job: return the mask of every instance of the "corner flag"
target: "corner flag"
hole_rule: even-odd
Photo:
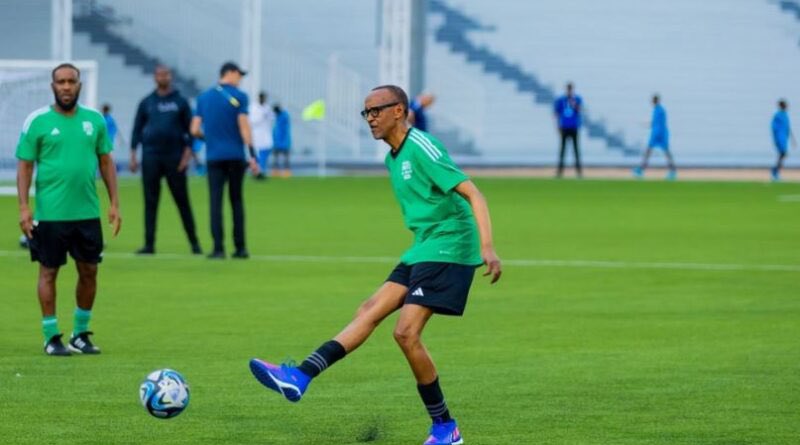
[[[302,116],[303,121],[324,120],[326,111],[326,107],[324,99],[318,99],[307,106],[303,109]]]

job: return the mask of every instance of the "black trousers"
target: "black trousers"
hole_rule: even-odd
[[[560,153],[559,158],[558,170],[557,172],[558,176],[562,175],[564,167],[564,162],[567,140],[571,138],[574,152],[575,166],[578,175],[582,175],[578,137],[578,128],[573,129],[560,129],[561,137]]]
[[[243,185],[247,164],[242,160],[223,160],[221,161],[211,161],[207,162],[209,191],[211,232],[214,243],[214,252],[224,252],[223,225],[223,197],[225,185],[227,182],[233,217],[233,239],[236,250],[245,250],[245,220],[243,200]]]
[[[177,169],[181,158],[169,158],[151,155],[142,155],[142,176],[145,206],[145,246],[154,248],[157,217],[161,188],[161,179],[165,177],[169,189],[179,211],[185,233],[189,241],[193,246],[198,244],[195,224],[188,194],[187,179],[186,171],[178,172]]]

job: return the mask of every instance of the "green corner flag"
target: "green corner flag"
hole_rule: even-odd
[[[305,121],[320,120],[324,120],[326,111],[326,107],[324,99],[319,99],[306,106],[302,113],[302,119]]]

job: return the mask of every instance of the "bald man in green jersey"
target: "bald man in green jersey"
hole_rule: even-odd
[[[414,234],[414,245],[402,255],[399,263],[376,293],[361,305],[353,321],[333,339],[323,344],[298,366],[275,365],[259,359],[251,359],[251,371],[261,383],[294,402],[299,401],[311,380],[334,363],[359,347],[388,315],[398,310],[400,314],[394,332],[394,337],[405,356],[416,379],[418,392],[432,420],[432,425],[425,445],[462,444],[463,440],[455,420],[451,416],[440,387],[437,370],[421,339],[422,331],[433,314],[463,315],[476,266],[487,265],[485,276],[491,276],[491,284],[501,277],[501,262],[494,250],[489,212],[484,197],[473,183],[453,162],[440,142],[425,132],[409,128],[407,123],[408,101],[406,93],[398,86],[386,85],[373,89],[366,99],[362,116],[367,122],[374,138],[384,140],[391,148],[385,160],[395,194],[399,202],[406,225]]]

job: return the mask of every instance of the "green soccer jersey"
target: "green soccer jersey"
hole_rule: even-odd
[[[92,109],[78,106],[74,115],[66,116],[55,111],[52,107],[48,106],[35,111],[28,116],[23,127],[16,153],[18,159],[36,163],[36,201],[34,219],[41,221],[69,221],[98,218],[100,214],[95,177],[98,166],[98,156],[112,152],[112,144],[108,137],[104,119],[100,113]]]
[[[401,256],[401,262],[407,264],[423,262],[446,262],[467,265],[482,265],[480,253],[478,232],[472,211],[467,201],[453,189],[468,178],[453,162],[439,141],[426,133],[412,128],[408,133],[399,150],[386,156],[385,163],[389,172],[393,189],[401,208],[405,224],[414,234],[414,244]]]

